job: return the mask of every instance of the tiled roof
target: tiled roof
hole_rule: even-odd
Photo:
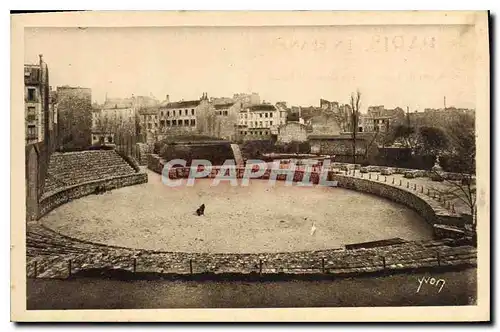
[[[214,105],[214,107],[216,110],[225,109],[229,108],[235,104],[233,103],[227,103],[225,104],[220,104]]]
[[[257,105],[253,105],[249,107],[250,111],[275,111],[276,109],[274,105],[266,104],[261,104]]]
[[[172,109],[181,108],[190,108],[199,106],[200,102],[200,100],[194,100],[190,101],[185,101],[173,102],[165,103],[167,104],[162,103],[161,107],[164,108]]]

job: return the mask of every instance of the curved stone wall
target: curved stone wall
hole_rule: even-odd
[[[147,173],[143,172],[139,172],[134,174],[112,177],[101,180],[81,183],[45,193],[42,197],[39,203],[38,218],[40,218],[49,212],[63,204],[75,199],[95,193],[97,188],[105,188],[106,190],[110,190],[132,185],[144,183],[148,181]]]

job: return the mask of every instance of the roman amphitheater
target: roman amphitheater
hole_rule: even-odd
[[[352,164],[333,163],[328,170],[328,180],[337,181],[337,187],[285,185],[282,180],[270,186],[268,170],[260,178],[251,180],[249,186],[231,186],[227,181],[214,186],[212,180],[221,168],[216,166],[205,179],[198,179],[193,186],[170,187],[163,184],[161,174],[166,161],[154,154],[143,152],[138,162],[123,159],[115,150],[88,151],[52,154],[43,193],[40,198],[36,218],[27,222],[27,277],[32,278],[66,278],[90,271],[124,271],[128,273],[186,276],[195,275],[346,275],[387,271],[402,271],[423,268],[467,267],[476,265],[476,249],[468,239],[459,205],[434,193],[435,187],[446,184],[432,182],[424,172],[414,171],[414,176],[402,176],[410,170],[392,169],[389,175],[382,175],[380,167],[368,167],[362,172]],[[171,179],[186,179],[190,168],[179,167],[168,172]],[[193,212],[202,204],[206,205],[205,215],[199,217]],[[294,172],[294,181],[301,181],[304,171],[300,168]],[[316,184],[320,181],[318,172],[312,172],[311,181]],[[229,148],[224,158],[231,159],[235,156]],[[237,174],[240,179],[245,169],[238,166]]]

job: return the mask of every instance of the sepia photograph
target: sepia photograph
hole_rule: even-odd
[[[12,29],[12,301],[13,321],[180,321],[184,320],[253,321],[289,321],[486,321],[490,319],[489,120],[490,116],[488,12],[91,12],[11,15]],[[227,312],[206,309],[239,309],[233,315]],[[197,309],[175,313],[171,309]]]

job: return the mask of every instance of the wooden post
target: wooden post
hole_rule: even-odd
[[[325,273],[325,260],[326,259],[322,258],[322,273]]]
[[[35,261],[34,264],[34,277],[36,280],[37,276],[37,269],[38,271],[37,265],[37,261]]]
[[[427,194],[429,197],[430,192],[429,187],[427,190]]]
[[[363,178],[363,173],[361,173],[361,178]]]
[[[369,179],[371,179],[371,173],[369,173]]]
[[[379,174],[377,174],[377,182],[379,179]]]
[[[192,259],[189,260],[190,271],[190,275],[194,274],[193,273],[193,270]]]
[[[409,180],[407,183],[407,188],[409,188]]]
[[[415,182],[414,187],[415,192],[417,190],[417,186]]]
[[[135,257],[133,259],[133,272],[136,273],[136,271],[137,261]]]
[[[386,268],[386,261],[385,256],[382,256],[383,267],[385,271]]]
[[[393,176],[392,180],[392,184],[396,183],[395,182],[395,178]]]
[[[437,258],[438,266],[441,266],[440,261],[440,253],[438,250],[437,254]]]
[[[402,180],[400,178],[399,186],[403,185],[402,184]]]
[[[71,278],[72,274],[72,263],[71,258],[68,262],[68,274]]]
[[[259,259],[259,275],[262,275],[262,261],[263,260]]]
[[[421,191],[422,194],[424,192],[424,188],[422,184]]]
[[[384,177],[384,182],[387,182],[387,176]]]

